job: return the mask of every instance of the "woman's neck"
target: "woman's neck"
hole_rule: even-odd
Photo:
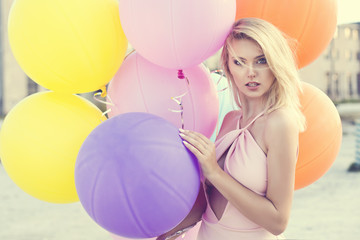
[[[245,99],[241,101],[242,119],[242,123],[247,123],[249,122],[258,115],[265,110],[265,106],[264,102],[260,99]]]

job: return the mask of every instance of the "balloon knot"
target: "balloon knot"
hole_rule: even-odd
[[[181,70],[178,70],[178,78],[180,79],[184,79],[185,77],[184,72],[183,74],[183,70],[179,69]]]

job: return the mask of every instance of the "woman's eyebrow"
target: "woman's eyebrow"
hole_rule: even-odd
[[[263,53],[262,55],[256,56],[255,59],[266,57],[265,56]]]
[[[233,55],[233,59],[237,59],[243,61],[247,61],[247,59],[242,57],[236,56],[235,58]]]
[[[237,58],[243,61],[247,61],[247,59],[239,56],[235,57],[233,57],[234,59]],[[256,59],[257,59],[265,57],[265,55],[263,54],[260,55],[253,58]]]

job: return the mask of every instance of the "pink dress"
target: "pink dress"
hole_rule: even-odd
[[[236,129],[229,132],[215,142],[216,150],[216,155],[219,160],[228,149],[224,164],[224,171],[230,175],[246,187],[250,189],[261,196],[265,196],[267,188],[267,157],[255,140],[247,128],[264,113],[261,113],[252,120],[246,127],[239,129],[239,120]],[[238,240],[242,239],[251,240],[277,239],[279,238],[247,218],[228,201],[226,205],[222,217],[218,220],[208,201],[207,209],[203,215],[198,235],[197,240]]]

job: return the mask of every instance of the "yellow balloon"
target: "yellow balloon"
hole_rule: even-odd
[[[69,93],[78,93],[91,92],[105,86],[115,74],[123,61],[127,48],[127,40],[121,27],[117,0],[15,0],[9,14],[8,24],[9,40],[13,53],[19,64],[27,75],[37,83],[50,90]]]
[[[41,92],[30,96],[24,99],[15,106],[9,113],[4,120],[0,133],[0,155],[4,168],[12,180],[23,190],[29,194],[37,198],[48,202],[59,203],[68,203],[78,201],[75,185],[74,175],[75,163],[78,152],[82,144],[93,129],[105,119],[101,111],[93,104],[80,96],[55,92]]]

